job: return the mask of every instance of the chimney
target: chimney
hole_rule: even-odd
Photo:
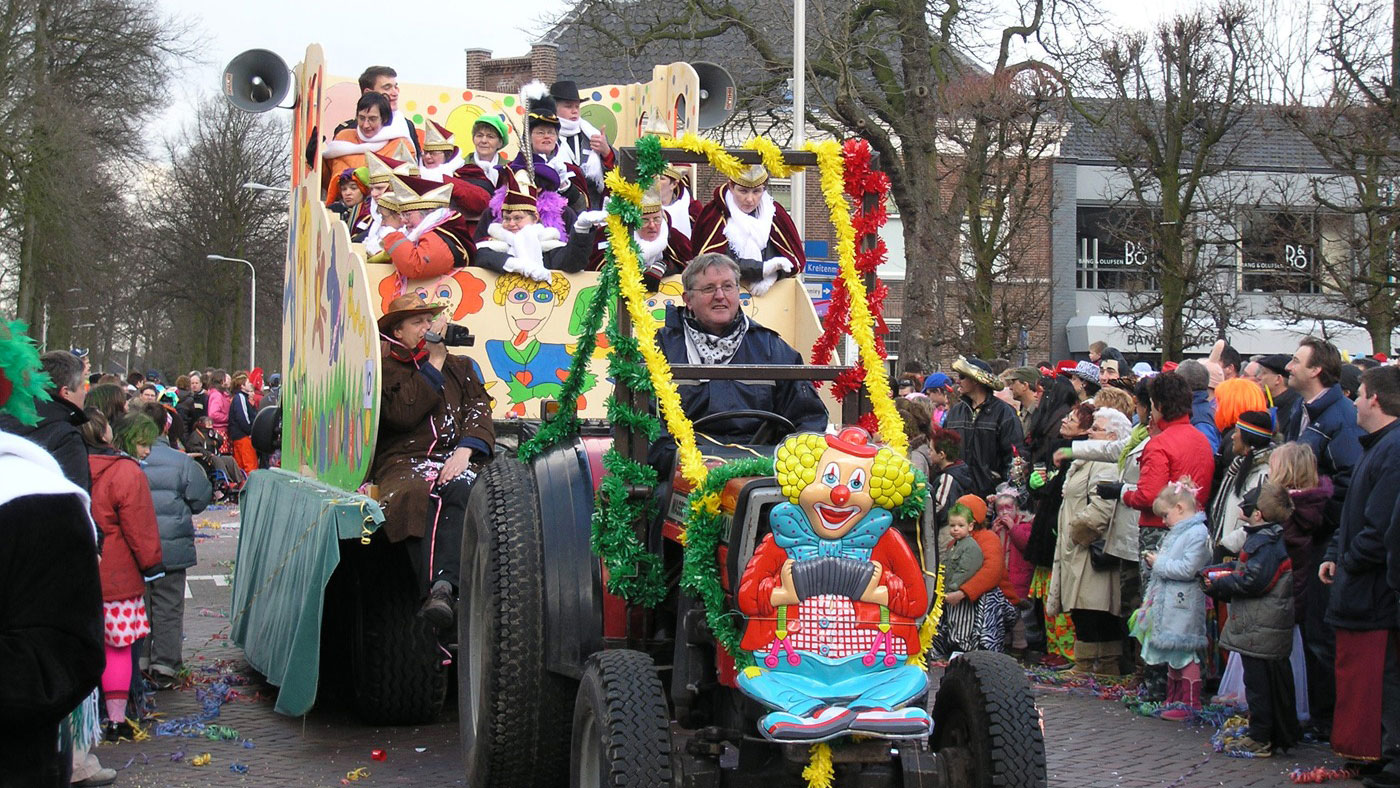
[[[466,67],[465,88],[469,90],[485,90],[484,67],[490,61],[492,50],[483,48],[465,48]]]
[[[550,43],[536,43],[531,45],[530,60],[530,72],[531,78],[539,80],[549,85],[558,79],[557,69],[558,49],[557,45]]]

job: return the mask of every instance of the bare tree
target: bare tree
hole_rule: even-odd
[[[242,265],[207,261],[209,253],[249,260],[257,272],[258,323],[257,358],[263,364],[280,364],[281,298],[287,238],[287,199],[285,195],[260,193],[241,188],[246,182],[285,184],[290,169],[286,120],[270,115],[253,115],[234,109],[218,96],[204,100],[195,118],[178,139],[167,142],[168,164],[162,177],[152,185],[150,199],[162,209],[150,215],[150,242],[144,252],[149,265],[142,287],[143,301],[157,319],[151,327],[152,361],[176,369],[212,363],[242,369],[248,344],[248,270]]]
[[[907,260],[900,356],[927,363],[958,350],[993,355],[1003,352],[1029,318],[1040,319],[1048,305],[1048,257],[1037,271],[1025,268],[1031,256],[1021,246],[1037,236],[1048,245],[1044,219],[1050,208],[1047,155],[1060,129],[1052,121],[1064,97],[1058,69],[1026,52],[1032,43],[1053,50],[1048,18],[1081,24],[1079,5],[1065,0],[1025,0],[988,43],[979,36],[994,23],[990,8],[962,2],[811,0],[807,18],[808,122],[840,138],[856,135],[867,139],[878,153],[902,221]],[[659,62],[710,48],[733,54],[725,63],[748,92],[732,124],[783,140],[792,127],[785,81],[792,72],[790,3],[771,0],[683,0],[671,3],[624,0],[584,0],[562,23],[576,46],[616,50],[622,62]],[[986,68],[967,54],[976,51],[988,53]],[[967,333],[948,330],[964,317]]]
[[[1396,190],[1400,172],[1400,4],[1368,0],[1328,0],[1319,34],[1309,44],[1313,69],[1324,76],[1317,95],[1310,95],[1306,82],[1281,79],[1287,104],[1281,110],[1286,123],[1307,138],[1330,172],[1310,177],[1311,201],[1317,208],[1306,232],[1290,242],[1316,266],[1322,296],[1304,299],[1280,297],[1277,306],[1284,314],[1297,318],[1332,320],[1365,328],[1376,351],[1392,352],[1391,336],[1400,322],[1400,292],[1395,285],[1400,274],[1395,245],[1400,219]]]
[[[1086,101],[1080,105],[1086,116],[1106,135],[1125,187],[1121,202],[1123,221],[1117,232],[1148,250],[1141,256],[1141,277],[1122,305],[1110,311],[1130,335],[1160,347],[1165,358],[1180,358],[1183,350],[1219,335],[1217,316],[1229,316],[1235,304],[1217,271],[1221,258],[1238,243],[1237,224],[1242,191],[1223,176],[1235,168],[1239,150],[1250,142],[1240,125],[1255,109],[1258,34],[1247,6],[1227,0],[1214,8],[1194,11],[1162,23],[1150,35],[1125,33],[1103,47],[1101,61],[1110,96],[1106,102]]]

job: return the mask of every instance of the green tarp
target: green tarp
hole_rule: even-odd
[[[234,570],[231,641],[243,649],[249,663],[279,689],[275,710],[294,717],[309,711],[316,699],[325,589],[340,560],[339,541],[357,539],[377,529],[384,517],[376,502],[364,496],[348,493],[276,468],[251,474],[242,497],[239,547]]]

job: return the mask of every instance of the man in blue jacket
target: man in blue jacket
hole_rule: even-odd
[[[1340,525],[1319,567],[1319,580],[1331,586],[1325,621],[1336,629],[1336,711],[1331,740],[1334,751],[1351,758],[1385,764],[1384,771],[1367,777],[1366,785],[1400,786],[1400,663],[1397,659],[1397,599],[1387,582],[1387,549],[1395,506],[1400,494],[1400,367],[1379,367],[1363,373],[1356,405],[1358,425],[1366,434],[1359,440],[1365,452],[1355,466],[1352,480],[1355,492],[1344,502]]]
[[[657,343],[670,363],[709,365],[736,364],[802,364],[802,357],[775,332],[748,318],[740,309],[739,265],[722,253],[707,253],[693,259],[682,274],[684,309],[668,308],[664,327],[658,332]],[[799,432],[824,432],[828,424],[827,410],[810,381],[757,379],[753,380],[677,380],[683,410],[693,421],[712,414],[744,410],[766,411],[786,417]],[[763,422],[759,419],[738,416],[704,429],[705,434],[723,443],[750,443]],[[663,472],[674,467],[675,441],[669,434],[663,434],[650,446],[649,463]],[[781,430],[772,438],[775,443],[787,436]]]
[[[1298,441],[1308,446],[1317,458],[1319,474],[1329,476],[1334,484],[1334,494],[1324,511],[1323,533],[1316,536],[1325,540],[1338,526],[1343,505],[1352,482],[1352,473],[1362,454],[1360,438],[1364,431],[1357,425],[1357,409],[1338,384],[1341,370],[1341,354],[1334,345],[1316,337],[1305,337],[1286,365],[1289,387],[1300,395],[1288,421],[1282,425],[1286,441]],[[1308,671],[1310,709],[1314,724],[1322,734],[1330,727],[1335,695],[1334,682],[1335,642],[1331,627],[1323,618],[1328,602],[1328,589],[1317,578],[1308,577],[1302,596],[1301,627]]]

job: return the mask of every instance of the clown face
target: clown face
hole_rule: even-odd
[[[816,466],[817,477],[802,490],[798,501],[819,537],[826,539],[838,539],[851,530],[874,505],[869,489],[870,485],[872,458],[857,457],[834,448],[828,448],[821,456]]]
[[[508,323],[516,336],[516,344],[522,344],[525,339],[536,334],[549,318],[557,305],[555,294],[547,285],[541,284],[534,288],[516,287],[507,292],[504,306]]]

